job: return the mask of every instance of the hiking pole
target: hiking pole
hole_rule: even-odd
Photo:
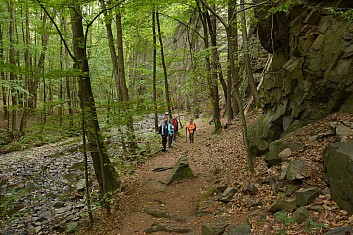
[[[185,143],[187,143],[187,127],[185,130]]]

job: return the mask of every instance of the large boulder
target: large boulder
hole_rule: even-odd
[[[271,113],[267,113],[266,115],[262,115],[258,118],[249,126],[248,131],[248,135],[249,147],[250,151],[253,156],[259,156],[268,152],[271,141],[278,139],[283,131],[282,126],[274,122],[275,116]]]
[[[331,193],[332,199],[336,201],[339,206],[343,209],[347,211],[351,214],[353,214],[353,140],[345,142],[338,142],[331,144],[325,149],[324,154],[323,160],[325,173],[325,178],[331,189]]]

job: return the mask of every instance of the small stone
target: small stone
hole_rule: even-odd
[[[288,198],[284,196],[280,196],[279,199],[272,204],[269,209],[269,211],[274,212],[272,213],[279,211],[286,211],[290,212],[294,211],[297,207],[296,203],[296,199],[294,198]]]
[[[227,227],[225,233],[224,231],[223,235],[250,235],[251,233],[251,228],[252,228],[251,224],[240,224],[242,225],[237,225],[229,226]]]
[[[293,219],[299,224],[303,222],[309,217],[309,213],[307,209],[305,207],[301,207],[297,209],[293,214]]]
[[[228,203],[226,202],[230,202],[233,196],[236,192],[237,190],[235,188],[231,187],[227,187],[227,188],[221,195],[219,199],[220,201]]]
[[[64,207],[64,202],[60,201],[57,201],[53,203],[53,207],[55,208],[59,208]]]
[[[299,206],[305,206],[310,204],[317,198],[319,194],[318,192],[318,188],[314,187],[310,188],[309,188],[302,190],[300,190],[295,192],[296,200],[296,204]]]
[[[353,231],[352,227],[347,226],[345,227],[339,227],[335,228],[330,231],[327,232],[326,235],[341,235],[352,234],[353,232]]]
[[[289,184],[285,186],[284,189],[285,194],[288,196],[292,195],[298,188],[298,186],[293,184]]]
[[[256,195],[257,191],[257,188],[255,184],[253,183],[249,183],[251,184],[248,184],[246,188],[246,192],[247,192],[251,195]]]
[[[285,148],[287,149],[282,150],[279,154],[278,156],[283,159],[287,159],[292,153],[291,149],[289,148]]]
[[[37,234],[41,231],[42,227],[40,226],[36,226],[35,229],[34,229],[36,234]]]
[[[307,162],[305,161],[298,160],[294,160],[290,162],[286,170],[285,171],[286,179],[291,181],[293,180],[300,179],[304,179],[310,176],[309,175],[307,172]]]

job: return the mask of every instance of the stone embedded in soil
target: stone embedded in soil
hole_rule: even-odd
[[[326,235],[348,235],[353,234],[353,230],[352,227],[348,226],[344,227],[338,227],[331,230],[326,233]]]
[[[237,190],[236,188],[232,187],[227,187],[225,191],[220,195],[219,200],[219,201],[226,202],[226,203],[231,201],[233,197]]]
[[[309,177],[309,175],[307,171],[307,163],[306,161],[298,160],[294,160],[290,162],[288,166],[285,170],[285,173],[286,179],[291,181],[296,180],[301,180]]]
[[[56,201],[53,203],[53,207],[55,208],[59,208],[64,207],[64,202],[60,201]]]
[[[305,221],[309,216],[309,214],[308,210],[304,207],[301,207],[297,209],[293,214],[293,218],[297,223],[301,223]]]
[[[289,198],[288,198],[284,195],[281,194],[275,202],[270,206],[269,211],[274,212],[272,213],[279,211],[286,211],[290,212],[294,211],[297,207],[296,202],[296,198],[291,197]]]
[[[224,235],[250,235],[251,233],[251,228],[252,228],[251,224],[244,224],[240,225],[230,225],[228,226],[223,234]]]
[[[245,191],[251,195],[256,195],[256,194],[258,190],[255,184],[254,183],[250,183],[246,186],[246,190]]]
[[[287,196],[289,196],[293,194],[298,188],[300,186],[293,184],[288,184],[284,187],[284,191]]]
[[[146,234],[150,234],[156,232],[160,232],[165,231],[163,232],[178,233],[187,233],[191,231],[189,228],[179,227],[172,227],[166,226],[166,225],[159,222],[155,222],[148,228],[144,231]]]
[[[193,177],[193,173],[191,168],[190,168],[188,159],[186,156],[182,156],[176,163],[173,168],[172,174],[171,175],[167,182],[167,185],[169,185],[176,181],[184,179]]]
[[[318,189],[317,187],[311,187],[313,188],[308,188],[303,190],[299,190],[295,192],[296,202],[297,205],[300,206],[305,206],[310,204],[317,198],[319,194]]]
[[[201,232],[202,230],[201,235],[220,235],[224,233],[225,229],[228,226],[226,225],[212,225],[205,224],[201,226]]]

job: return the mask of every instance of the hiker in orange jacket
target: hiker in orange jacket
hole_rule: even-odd
[[[190,119],[190,122],[187,128],[187,129],[189,133],[189,137],[190,143],[193,143],[194,141],[194,133],[196,130],[196,125],[193,121],[193,119]]]

